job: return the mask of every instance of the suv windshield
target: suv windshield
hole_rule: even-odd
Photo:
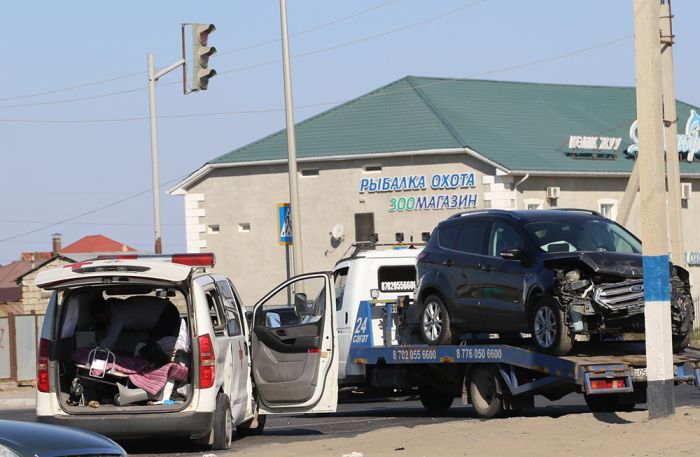
[[[624,253],[641,253],[641,243],[632,235],[620,226],[608,220],[575,218],[575,219],[558,220],[552,219],[536,221],[525,224],[525,228],[535,238],[540,249],[546,252],[601,251],[606,251]]]

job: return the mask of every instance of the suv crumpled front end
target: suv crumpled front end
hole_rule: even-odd
[[[635,333],[644,331],[644,290],[642,256],[637,254],[585,252],[554,254],[544,264],[554,272],[555,280],[551,293],[559,302],[564,309],[570,327],[575,334],[590,335],[601,335],[613,333]],[[672,324],[674,339],[674,349],[679,350],[687,346],[692,330],[694,311],[690,290],[688,271],[670,264]]]

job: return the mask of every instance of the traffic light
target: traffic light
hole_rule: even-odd
[[[208,38],[210,34],[216,30],[214,24],[204,24],[197,23],[192,24],[193,48],[192,91],[207,90],[209,79],[216,75],[216,70],[208,68],[209,57],[216,52],[216,47],[208,47]]]

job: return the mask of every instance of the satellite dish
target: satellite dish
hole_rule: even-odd
[[[344,235],[344,226],[341,224],[337,224],[335,225],[334,225],[331,231],[331,236],[335,239],[342,239]]]

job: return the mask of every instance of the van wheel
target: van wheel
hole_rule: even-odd
[[[479,365],[472,371],[469,381],[469,395],[472,406],[479,417],[486,418],[493,418],[500,417],[503,413],[503,400],[500,392],[500,383],[497,372],[493,367],[486,365]]]
[[[449,313],[441,298],[435,295],[429,295],[423,302],[420,314],[420,330],[422,338],[430,345],[441,345],[453,343],[451,324]]]
[[[531,316],[530,328],[534,345],[538,351],[555,355],[563,355],[568,353],[573,346],[574,338],[572,331],[566,322],[565,316],[558,302],[553,297],[544,297],[536,303]]]
[[[453,396],[445,392],[439,388],[431,385],[425,385],[420,387],[419,392],[419,397],[421,402],[425,409],[431,412],[443,412],[448,410],[452,405],[454,398]]]
[[[254,436],[260,435],[263,433],[266,421],[266,415],[261,415],[256,413],[257,423],[256,427],[250,427],[255,420],[254,419],[244,424],[237,426],[236,430],[239,437]]]
[[[226,450],[231,449],[233,432],[233,419],[231,413],[229,400],[227,395],[220,393],[217,396],[216,407],[213,430],[214,438],[212,448],[215,450]]]

